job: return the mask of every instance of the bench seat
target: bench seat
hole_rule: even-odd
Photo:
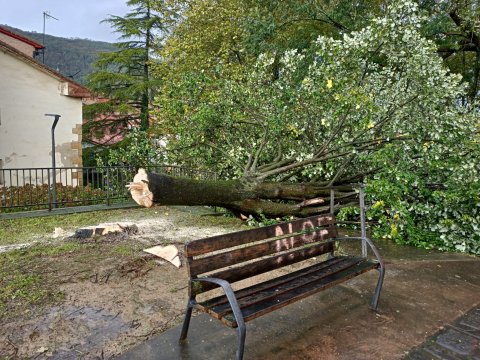
[[[235,294],[245,322],[253,319],[325,289],[338,284],[365,272],[379,267],[379,262],[359,257],[355,258],[344,256],[338,256],[327,260],[276,278],[239,290]],[[222,295],[196,304],[197,309],[205,312],[222,321],[225,325],[235,328],[237,324],[226,295]]]

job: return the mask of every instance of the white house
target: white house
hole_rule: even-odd
[[[57,167],[82,167],[82,149],[81,145],[82,125],[82,99],[90,96],[88,89],[35,60],[33,56],[39,49],[40,44],[17,35],[9,37],[4,28],[0,33],[0,177],[4,168],[29,168],[52,167],[51,139],[52,117],[46,117],[45,114],[59,114],[61,117],[55,129],[55,154]],[[4,171],[0,183],[6,186],[10,182],[15,185],[16,179],[10,180]],[[22,175],[22,182],[29,182],[28,175]],[[39,182],[31,176],[30,183]],[[5,37],[9,39],[7,43]]]
[[[15,33],[6,28],[0,26],[0,41],[5,43],[22,52],[30,57],[35,58],[44,48],[44,46],[30,39]]]

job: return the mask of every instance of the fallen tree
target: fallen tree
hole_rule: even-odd
[[[385,18],[373,19],[371,25],[360,31],[346,35],[340,40],[320,36],[306,52],[288,51],[282,56],[265,54],[259,57],[256,65],[241,75],[218,77],[202,72],[192,72],[173,80],[157,100],[162,111],[157,113],[155,126],[160,131],[170,129],[163,137],[168,143],[167,161],[191,168],[207,169],[225,180],[198,180],[178,178],[139,171],[129,188],[135,201],[145,207],[156,203],[167,205],[207,205],[224,207],[240,213],[278,217],[286,215],[306,216],[327,211],[329,204],[329,189],[333,186],[362,182],[366,179],[409,176],[409,180],[427,175],[436,183],[440,178],[428,167],[435,168],[438,161],[461,153],[452,151],[452,146],[462,143],[470,131],[469,123],[456,103],[464,90],[459,76],[447,72],[433,42],[423,38],[419,31],[421,21],[415,4],[399,2],[390,8]],[[350,188],[341,189],[339,206],[346,206],[355,194]]]
[[[199,180],[169,176],[161,174],[149,173],[140,168],[133,180],[128,187],[135,202],[142,206],[150,207],[155,203],[166,205],[204,205],[224,207],[234,212],[244,214],[264,215],[270,217],[281,217],[287,215],[292,215],[302,217],[329,211],[330,205],[330,193],[331,187],[313,183],[280,183],[241,180]],[[335,186],[335,205],[336,209],[353,204],[356,194],[351,185]]]
[[[213,172],[223,181],[182,179],[140,171],[129,188],[135,201],[144,206],[158,204],[205,205],[222,206],[239,213],[280,217],[286,215],[305,216],[325,211],[329,205],[329,188],[350,183],[367,182],[366,195],[373,205],[368,216],[375,219],[374,236],[388,237],[398,242],[480,254],[478,231],[480,224],[479,200],[480,184],[478,110],[474,105],[460,102],[466,92],[461,77],[446,70],[433,42],[423,38],[419,32],[422,22],[415,3],[394,1],[383,18],[374,19],[363,31],[346,34],[341,40],[321,37],[306,52],[288,51],[282,56],[275,54],[260,56],[256,65],[243,73],[228,77],[213,73],[194,71],[174,77],[157,99],[160,110],[156,115],[155,129],[167,143],[167,162]],[[347,206],[354,196],[352,190],[339,188],[342,194],[337,207]],[[166,64],[174,64],[176,59],[170,59]]]

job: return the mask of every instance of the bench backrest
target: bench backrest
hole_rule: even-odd
[[[186,243],[185,252],[190,277],[209,276],[224,279],[231,283],[257,275],[327,253],[333,252],[335,248],[335,242],[326,240],[337,237],[336,220],[334,215],[329,214],[309,217],[288,222],[196,240]],[[210,290],[216,286],[208,283],[203,283],[191,289],[194,295]]]

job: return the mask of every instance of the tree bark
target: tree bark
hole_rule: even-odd
[[[296,216],[307,216],[330,211],[330,187],[311,183],[273,183],[259,182],[255,179],[219,180],[196,180],[152,173],[147,173],[144,169],[140,169],[128,187],[135,202],[142,206],[149,207],[156,203],[161,205],[216,206],[223,207],[237,213],[250,214],[257,216],[264,215],[269,217]],[[351,185],[335,186],[335,209],[350,205],[356,196]]]

